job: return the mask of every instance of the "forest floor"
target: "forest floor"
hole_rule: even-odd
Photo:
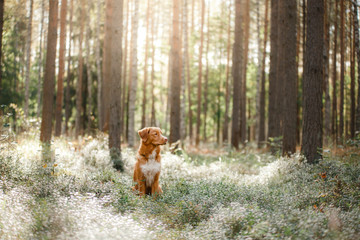
[[[106,136],[102,134],[95,138],[84,138],[81,144],[71,142],[64,138],[56,138],[52,145],[50,154],[54,162],[45,164],[42,160],[42,150],[37,133],[27,133],[17,137],[17,142],[7,141],[1,142],[0,166],[0,239],[360,239],[360,172],[359,141],[352,141],[346,148],[336,152],[324,149],[324,158],[319,164],[311,165],[306,163],[301,156],[295,155],[290,158],[280,158],[267,153],[261,153],[250,146],[238,152],[208,144],[202,151],[191,149],[172,155],[166,149],[162,151],[162,169],[160,181],[164,194],[155,199],[151,197],[140,198],[132,193],[132,173],[135,160],[135,151],[127,148],[123,149],[123,157],[125,164],[125,173],[120,173],[112,168],[109,157]]]

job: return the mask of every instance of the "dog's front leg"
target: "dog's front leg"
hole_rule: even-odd
[[[154,183],[152,185],[151,189],[151,193],[153,196],[160,195],[162,192],[162,190],[160,186],[159,185],[159,177],[160,173],[157,173],[154,178]]]

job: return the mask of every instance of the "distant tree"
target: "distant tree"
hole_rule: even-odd
[[[52,131],[52,121],[53,105],[55,82],[55,60],[56,56],[57,34],[57,28],[58,6],[58,0],[49,0],[49,22],[48,26],[47,49],[46,60],[45,73],[43,87],[43,104],[42,115],[41,128],[40,141],[44,143],[50,143],[51,139]]]
[[[354,25],[355,37],[354,42],[355,40],[355,45],[354,47],[356,52],[357,62],[357,84],[358,82],[357,104],[355,116],[355,130],[356,132],[360,132],[360,85],[360,53],[359,34],[359,25],[358,16],[357,1],[353,1],[354,21]]]
[[[93,122],[92,119],[92,107],[93,109],[92,100],[92,85],[93,87],[92,78],[92,67],[90,57],[91,59],[90,37],[91,39],[91,20],[90,16],[92,0],[88,0],[87,2],[86,33],[86,38],[85,42],[86,48],[86,56],[85,61],[87,73],[87,105],[88,103],[87,112],[87,118],[88,122],[87,129],[88,135],[89,133],[90,135]]]
[[[113,0],[106,0],[105,3],[106,7],[105,20],[105,32],[103,46],[103,74],[102,81],[103,79],[102,86],[102,100],[101,113],[103,122],[102,131],[108,131],[109,126],[110,108],[109,109],[110,104],[109,93],[111,89],[110,82],[110,72],[111,74],[110,64],[111,52],[112,50],[110,46],[112,45],[112,35],[111,31],[112,27],[112,4]]]
[[[2,93],[2,43],[3,33],[4,15],[4,0],[0,0],[0,93]]]
[[[29,0],[29,13],[27,29],[27,33],[26,50],[26,55],[25,72],[26,70],[25,77],[25,96],[24,113],[27,118],[29,114],[29,95],[30,75],[31,55],[31,48],[32,28],[33,8],[33,0]]]
[[[180,121],[179,123],[180,115],[180,102],[181,80],[181,60],[180,62],[181,56],[181,52],[180,29],[179,23],[180,15],[180,0],[173,0],[173,27],[172,31],[171,52],[172,63],[171,74],[172,74],[171,81],[172,81],[171,86],[171,97],[170,101],[171,105],[170,118],[170,136],[169,140],[170,144],[175,142],[179,140],[181,136],[180,135]]]
[[[228,142],[228,133],[229,127],[228,127],[230,119],[229,117],[229,113],[230,93],[230,65],[231,45],[231,4],[229,8],[228,18],[227,39],[227,58],[226,71],[225,92],[225,111],[224,115],[223,132],[223,142]]]
[[[122,60],[122,37],[123,15],[123,0],[118,0],[112,2],[111,8],[112,7],[111,36],[112,40],[111,49],[110,68],[111,72],[110,77],[111,77],[110,82],[111,88],[109,93],[110,105],[109,133],[109,143],[110,155],[112,158],[114,166],[117,170],[123,171],[123,163],[121,157],[121,139],[120,141],[121,133],[121,128],[120,123],[121,119],[120,115],[120,111],[121,103],[120,105],[121,95],[121,72],[122,68],[118,66],[122,66],[121,62]]]
[[[340,23],[341,21],[340,30],[340,79],[340,104],[339,113],[340,117],[339,126],[339,136],[342,140],[344,133],[344,91],[345,71],[345,41],[345,4],[344,0],[340,0]]]
[[[337,86],[337,42],[338,26],[337,22],[338,10],[338,1],[335,1],[335,14],[333,22],[334,22],[334,31],[333,36],[334,40],[333,61],[333,74],[332,79],[333,77],[332,85],[333,89],[332,98],[332,131],[333,139],[337,141],[337,96],[336,92]]]
[[[204,116],[203,135],[204,141],[207,141],[206,131],[207,123],[206,118],[207,120],[208,104],[208,96],[209,68],[209,60],[208,55],[209,51],[210,35],[210,1],[207,8],[208,9],[207,18],[207,31],[206,50],[206,68],[205,73],[204,92],[204,99],[203,108]]]
[[[62,0],[61,2],[60,17],[60,36],[59,59],[59,66],[57,84],[56,106],[55,113],[55,122],[56,120],[55,129],[55,136],[60,136],[61,132],[62,118],[63,94],[63,80],[65,68],[65,59],[66,45],[65,47],[66,41],[66,26],[67,4],[67,0]]]
[[[151,22],[151,34],[152,38],[151,41],[152,47],[151,45],[152,50],[152,54],[151,55],[152,59],[151,74],[151,126],[156,126],[156,119],[155,100],[156,102],[155,93],[155,58],[156,54],[155,39],[157,33],[155,28],[158,26],[155,26],[155,19],[154,15],[155,15],[155,10],[153,10],[153,14]],[[158,24],[158,18],[159,14],[156,15],[157,17],[156,21]]]
[[[355,108],[356,104],[355,99],[355,29],[353,28],[354,24],[354,14],[349,14],[349,25],[350,23],[349,39],[351,39],[349,45],[350,43],[350,75],[351,79],[350,88],[350,137],[353,138],[355,137]],[[351,2],[349,6],[351,12],[352,8]]]
[[[41,117],[40,116],[41,110],[41,87],[43,76],[43,42],[44,22],[44,16],[45,8],[44,3],[45,5],[45,0],[42,0],[41,3],[41,11],[40,26],[39,35],[40,33],[39,40],[39,65],[38,72],[37,91],[37,118]]]
[[[82,134],[83,128],[82,130],[81,121],[83,110],[82,102],[83,102],[82,90],[83,88],[82,84],[83,80],[83,49],[82,45],[83,45],[84,26],[85,20],[85,11],[84,7],[80,7],[81,14],[80,18],[79,49],[79,59],[78,76],[76,88],[76,108],[75,129],[75,136],[77,137]],[[81,6],[85,6],[85,2],[86,1],[82,0],[80,2]]]
[[[128,105],[129,103],[128,112],[128,144],[130,147],[134,146],[135,136],[135,106],[137,87],[137,81],[138,77],[137,70],[137,38],[138,24],[139,4],[139,0],[134,0],[134,12],[133,12],[131,28],[132,29],[131,38],[131,51],[130,62],[131,66],[130,75],[129,91],[128,96]]]
[[[328,137],[331,136],[331,106],[330,91],[329,84],[330,86],[329,76],[330,54],[330,24],[329,17],[331,13],[332,12],[328,10],[329,3],[328,5],[329,0],[325,0],[324,3],[324,47],[325,49],[324,54],[325,52],[324,59],[324,90],[323,88],[325,96],[324,117],[324,143],[327,144]]]
[[[242,91],[242,79],[243,75],[242,73],[243,67],[242,62],[243,48],[242,50],[243,36],[241,8],[242,0],[235,0],[235,41],[233,47],[233,63],[232,67],[233,81],[233,98],[232,121],[232,129],[231,142],[232,146],[237,149],[239,148],[240,136],[240,98]]]
[[[97,0],[97,12],[96,33],[96,47],[95,51],[97,75],[97,100],[98,120],[98,127],[101,132],[102,130],[103,124],[104,124],[103,120],[102,109],[102,76],[101,67],[100,46],[100,42],[101,42],[100,38],[100,34],[101,14],[101,0]]]
[[[141,128],[144,128],[146,125],[146,112],[147,94],[147,90],[148,66],[148,61],[149,41],[149,33],[150,29],[149,25],[150,13],[150,6],[151,0],[147,0],[147,4],[146,21],[146,31],[145,48],[145,52],[144,69],[144,73],[143,92],[142,111],[142,117],[141,124]]]
[[[259,130],[258,143],[258,147],[261,147],[264,143],[266,139],[265,136],[265,100],[266,102],[265,95],[265,85],[266,73],[265,75],[266,52],[268,33],[268,10],[269,0],[266,0],[265,5],[265,14],[264,37],[263,42],[264,40],[263,47],[262,61],[261,68],[262,66],[261,75],[260,93],[259,120]]]
[[[186,66],[186,77],[184,76],[186,79],[187,90],[188,106],[188,125],[189,129],[188,134],[190,142],[191,143],[193,139],[193,116],[192,105],[193,105],[191,96],[192,91],[190,82],[191,78],[190,66],[189,47],[188,33],[188,29],[187,0],[184,0],[183,22],[183,32],[184,34],[183,38],[184,44],[183,63],[185,68]]]
[[[321,147],[322,149],[322,95],[323,73],[323,57],[324,35],[324,0],[308,0],[307,15],[308,13],[307,26],[307,34],[305,62],[306,63],[304,71],[305,71],[303,83],[304,85],[304,90],[303,94],[304,98],[303,119],[303,125],[302,152],[309,162],[313,163],[322,158]]]
[[[201,115],[201,106],[202,100],[201,102],[202,90],[202,58],[203,50],[204,34],[204,30],[205,10],[205,0],[201,0],[202,5],[201,6],[201,23],[200,38],[199,57],[199,64],[198,81],[197,100],[197,114],[196,133],[196,137],[195,142],[196,140],[196,146],[198,146],[200,141],[200,135]]]
[[[283,86],[282,98],[278,101],[284,101],[281,103],[283,110],[282,109],[283,116],[283,155],[290,155],[296,151],[296,124],[297,94],[296,83],[297,79],[296,62],[296,27],[297,7],[296,0],[282,0],[278,2],[278,60],[278,80],[279,86]]]
[[[67,65],[68,63],[67,72],[67,77],[66,81],[67,81],[65,100],[65,132],[68,133],[68,123],[71,116],[71,98],[70,94],[71,82],[71,67],[72,61],[71,57],[72,43],[73,20],[73,0],[70,0],[70,6],[69,31],[69,41],[68,54]]]

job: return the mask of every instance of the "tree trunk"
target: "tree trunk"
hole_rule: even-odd
[[[66,96],[65,103],[66,101],[65,108],[65,132],[68,133],[68,123],[71,116],[71,98],[70,94],[71,76],[71,65],[72,61],[71,58],[72,40],[72,36],[73,20],[72,22],[73,16],[73,0],[70,0],[70,14],[69,25],[70,23],[69,32],[69,40],[68,59],[67,77]]]
[[[49,22],[48,26],[47,49],[46,60],[45,73],[43,87],[43,101],[42,116],[41,127],[40,142],[50,144],[52,132],[52,122],[53,106],[53,102],[55,86],[55,60],[56,56],[57,34],[57,28],[58,6],[58,0],[49,0]]]
[[[129,94],[128,105],[129,103],[128,112],[128,143],[129,147],[133,147],[135,139],[135,106],[137,86],[137,77],[138,79],[137,72],[137,38],[138,22],[139,4],[139,0],[134,0],[134,12],[132,18],[132,23],[131,28],[132,32],[131,41],[131,53],[130,60],[131,66],[130,77],[129,90]]]
[[[243,71],[242,59],[243,51],[242,46],[243,36],[242,21],[241,8],[242,0],[235,0],[235,40],[233,48],[233,64],[232,68],[233,80],[233,98],[232,121],[232,129],[231,142],[232,146],[237,149],[239,148],[240,136],[240,97],[242,93],[242,76],[243,78],[242,69]]]
[[[278,0],[271,0],[271,24],[270,43],[271,47],[270,58],[269,86],[269,95],[268,118],[268,139],[279,137],[281,135],[280,126],[280,122],[278,98],[278,86],[277,82],[278,76],[277,70],[278,62]]]
[[[103,67],[102,100],[102,112],[103,124],[102,131],[108,131],[109,126],[110,108],[110,104],[109,93],[112,87],[110,85],[110,76],[111,72],[110,65],[111,51],[113,50],[108,46],[112,46],[112,35],[111,31],[112,27],[112,5],[113,0],[106,0],[106,11],[105,28],[105,32],[103,52]]]
[[[112,2],[111,6],[113,12],[112,16],[111,29],[111,39],[112,37],[111,46],[106,46],[111,48],[110,68],[111,70],[110,77],[111,77],[109,82],[111,87],[109,94],[110,104],[109,134],[109,143],[110,155],[112,159],[115,169],[123,171],[123,164],[120,153],[121,149],[121,128],[120,123],[121,119],[120,115],[121,109],[120,110],[121,104],[120,102],[121,98],[121,89],[122,53],[122,37],[123,15],[123,0],[117,0]]]
[[[126,90],[129,90],[129,86],[127,82],[127,74],[128,44],[128,40],[129,20],[130,12],[129,8],[130,4],[130,0],[128,0],[126,4],[126,24],[124,24],[125,28],[124,41],[124,50],[123,65],[122,78],[123,82],[122,91],[121,114],[121,126],[122,134],[124,138],[124,140],[127,136],[126,132],[125,115],[128,115],[127,104],[127,97]]]
[[[148,56],[149,34],[149,30],[150,8],[150,0],[147,0],[147,4],[146,23],[146,31],[145,50],[144,70],[144,75],[143,94],[142,111],[142,115],[141,128],[144,128],[146,125],[146,113],[147,93],[147,87],[148,63]]]
[[[206,64],[205,77],[204,96],[204,106],[203,104],[204,117],[203,134],[204,142],[208,141],[207,140],[206,130],[207,122],[206,123],[208,106],[207,104],[208,102],[208,89],[209,69],[209,63],[208,54],[209,50],[210,34],[210,29],[209,31],[210,25],[210,2],[208,5],[207,24],[207,32],[206,51]]]
[[[306,63],[304,71],[305,71],[303,85],[304,83],[304,88],[303,128],[302,151],[309,163],[313,163],[322,158],[322,153],[320,152],[322,148],[322,92],[323,70],[323,57],[324,35],[324,0],[308,0],[307,15],[308,13],[307,26],[307,34],[305,62]]]
[[[229,113],[230,93],[230,69],[231,41],[231,5],[229,8],[228,19],[227,40],[227,57],[226,72],[225,93],[225,111],[224,115],[223,132],[223,142],[228,142],[228,128],[230,118],[229,117]]]
[[[259,123],[259,130],[258,145],[259,149],[265,142],[266,137],[265,136],[265,104],[266,106],[265,100],[266,102],[265,94],[266,94],[265,90],[266,72],[265,74],[266,56],[267,39],[268,35],[268,6],[269,0],[266,0],[265,4],[265,16],[264,37],[263,41],[264,41],[263,45],[262,64],[261,82],[260,99],[260,111],[259,118],[260,116]]]
[[[242,81],[242,89],[240,99],[240,140],[242,144],[245,144],[247,138],[246,133],[247,129],[246,108],[246,101],[247,103],[246,97],[247,75],[248,54],[249,50],[249,41],[250,35],[249,37],[250,23],[250,0],[245,0],[245,7],[243,8],[244,12],[243,11],[244,19],[244,47],[243,45],[244,50],[243,73],[242,71],[243,76]]]
[[[187,72],[187,80],[186,85],[187,83],[188,103],[188,111],[189,131],[189,138],[190,144],[192,143],[193,139],[193,122],[192,101],[191,95],[192,91],[191,86],[190,79],[191,81],[190,67],[189,46],[188,36],[187,29],[188,29],[187,24],[187,7],[185,7],[185,10],[183,14],[184,24],[184,63],[182,64],[186,64]],[[186,5],[188,0],[184,0],[184,4]]]
[[[329,74],[330,54],[329,55],[330,49],[330,27],[328,13],[331,13],[331,11],[328,11],[328,5],[332,4],[328,4],[328,0],[324,0],[324,29],[325,33],[324,38],[325,43],[324,44],[325,61],[324,62],[324,90],[325,98],[324,119],[324,144],[327,145],[328,143],[328,137],[331,136],[331,103],[329,86],[330,84],[329,78]]]
[[[42,49],[43,51],[43,44],[42,46],[43,41],[43,37],[44,21],[44,13],[45,9],[44,4],[45,0],[42,0],[41,3],[41,19],[40,30],[39,50],[39,66],[38,73],[37,92],[37,118],[41,117],[40,116],[41,110],[41,85],[43,77],[42,70],[43,72],[43,54]],[[0,60],[0,66],[1,64],[1,58]],[[0,88],[1,90],[1,85]],[[0,53],[1,55],[1,51]]]
[[[339,113],[340,117],[339,126],[339,136],[341,140],[342,141],[343,141],[344,133],[343,135],[344,129],[344,90],[345,70],[345,52],[344,54],[345,48],[345,15],[345,4],[344,0],[340,0],[340,7],[341,11],[340,16],[341,25],[340,30],[340,58],[341,56],[340,63],[340,104]]]
[[[180,48],[181,44],[180,37],[179,22],[180,14],[179,10],[180,4],[180,0],[173,0],[173,21],[172,38],[171,47],[172,65],[171,72],[172,76],[171,78],[172,82],[171,87],[171,102],[170,125],[170,136],[169,140],[170,144],[175,142],[180,139],[180,121],[179,123],[180,115],[180,101],[181,79],[181,71],[180,73],[181,65],[180,58],[181,58],[180,54],[181,50]]]
[[[91,63],[90,58],[91,56],[90,49],[91,25],[91,17],[90,19],[91,5],[92,1],[88,0],[87,3],[87,10],[88,14],[87,17],[86,38],[86,56],[85,61],[87,73],[87,89],[88,93],[87,100],[88,105],[87,110],[87,121],[88,119],[87,131],[90,136],[91,132],[92,125],[92,118],[92,78]]]
[[[26,51],[26,63],[25,69],[26,67],[25,80],[25,97],[24,112],[26,119],[29,115],[29,92],[30,78],[30,74],[31,54],[31,48],[32,28],[33,8],[33,0],[30,0],[29,5],[30,3],[29,9],[30,7],[29,14],[27,30],[27,34]]]
[[[297,7],[296,0],[283,0],[279,1],[278,42],[278,80],[281,85],[285,87],[281,98],[283,109],[282,108],[283,118],[283,155],[288,156],[296,152],[296,127],[297,95],[296,82],[297,78],[296,63],[296,29]]]
[[[98,120],[98,127],[101,132],[104,124],[102,112],[103,105],[102,100],[102,74],[101,69],[100,48],[100,34],[101,14],[101,0],[97,0],[97,13],[96,34],[96,48],[95,52],[96,56],[97,74],[97,100]]]
[[[354,19],[355,43],[355,48],[357,60],[357,77],[358,87],[357,104],[355,116],[355,130],[356,132],[360,132],[360,57],[359,30],[358,12],[357,5],[357,1],[355,2],[353,2],[354,8]]]
[[[337,139],[337,97],[336,92],[337,72],[337,32],[338,26],[337,22],[338,10],[338,1],[335,1],[335,8],[334,27],[334,34],[333,32],[334,40],[333,60],[333,85],[332,114],[332,132],[334,143]]]
[[[62,113],[63,97],[63,81],[65,66],[65,57],[66,45],[65,47],[66,39],[66,24],[67,4],[67,0],[62,0],[61,2],[60,19],[60,36],[59,59],[59,66],[57,84],[56,106],[55,115],[55,122],[56,120],[55,129],[55,136],[60,136],[61,134]]]
[[[151,126],[156,126],[156,121],[155,98],[155,59],[156,53],[155,42],[155,38],[157,33],[155,30],[155,18],[153,13],[153,15],[151,25],[151,32],[152,38],[151,43],[152,41],[152,57],[151,76],[151,120]],[[158,18],[159,14],[157,14],[156,22],[158,23]]]
[[[262,65],[261,67],[262,61],[261,43],[260,28],[260,4],[259,0],[257,0],[256,5],[256,24],[257,40],[258,46],[257,53],[258,63],[256,77],[256,102],[255,100],[256,105],[255,124],[255,129],[256,133],[255,138],[257,143],[259,144],[259,140],[258,138],[259,134],[260,120],[260,100],[261,84],[260,82],[262,70]]]
[[[202,85],[202,58],[203,48],[204,30],[205,10],[205,0],[202,0],[201,15],[201,28],[200,32],[201,36],[200,38],[199,57],[199,64],[198,83],[197,102],[197,115],[196,134],[196,146],[198,146],[200,141],[200,135],[201,115],[201,105]]]
[[[351,67],[350,65],[351,73],[351,77],[350,96],[351,101],[350,112],[350,137],[353,138],[355,137],[355,30],[353,29],[354,23],[354,16],[353,14],[349,14],[350,21],[349,19],[350,24],[349,39],[351,39],[350,44],[350,55]],[[351,5],[349,5],[350,11],[351,9]]]
[[[82,7],[81,9],[80,26],[79,48],[79,68],[77,84],[76,91],[76,108],[75,135],[76,139],[78,136],[83,134],[83,130],[81,124],[81,120],[83,111],[82,100],[83,102],[82,92],[82,88],[83,88],[82,84],[83,80],[83,58],[82,53],[83,35],[84,29],[85,15],[85,11]],[[81,0],[80,4],[83,6],[85,5],[85,1]]]
[[[3,33],[4,15],[4,0],[0,0],[0,95],[2,92],[2,56],[2,43]]]
[[[186,100],[186,95],[185,91],[186,87],[186,82],[187,75],[186,70],[188,58],[187,60],[187,50],[188,46],[187,37],[188,32],[187,27],[187,0],[183,0],[182,11],[182,36],[184,44],[183,48],[182,61],[181,86],[181,124],[180,128],[181,130],[180,134],[181,136],[181,140],[184,141],[186,136],[186,116],[185,112]]]

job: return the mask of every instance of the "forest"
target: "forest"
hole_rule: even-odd
[[[0,0],[0,239],[360,239],[360,69],[359,0],[63,0]]]

